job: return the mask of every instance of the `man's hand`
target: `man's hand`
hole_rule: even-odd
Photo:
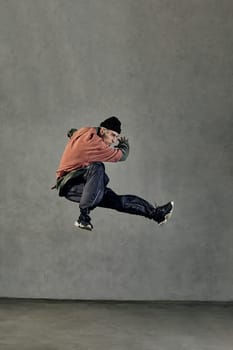
[[[116,147],[120,149],[122,152],[122,158],[119,160],[123,161],[128,157],[129,151],[129,143],[127,138],[122,136],[120,137],[119,137],[118,141],[119,141],[118,145]]]
[[[118,139],[119,142],[117,147],[119,147],[120,144],[127,143],[128,145],[128,139],[126,137],[120,136]]]

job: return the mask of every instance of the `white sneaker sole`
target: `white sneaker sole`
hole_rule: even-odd
[[[74,226],[79,228],[82,229],[90,231],[92,231],[93,227],[90,225],[84,225],[80,223],[76,220],[74,223]]]
[[[165,224],[172,215],[172,213],[174,209],[174,201],[171,201],[172,208],[170,212],[166,215],[165,214],[165,218],[164,221],[160,222],[159,225],[161,225]]]

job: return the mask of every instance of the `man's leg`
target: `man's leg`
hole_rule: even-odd
[[[97,206],[107,208],[118,210],[117,211],[135,215],[139,215],[154,220],[159,224],[166,222],[173,209],[173,202],[170,202],[163,206],[155,207],[147,201],[140,197],[135,195],[118,195],[113,191],[109,188],[106,188],[103,198]]]
[[[96,162],[91,164],[88,168],[86,172],[83,176],[85,183],[80,201],[80,202],[79,206],[81,210],[90,209],[97,206],[100,201],[102,200],[104,193],[105,188],[109,180],[106,174],[105,173],[105,168],[103,163],[99,162]]]
[[[80,202],[82,195],[84,187],[84,183],[82,178],[77,178],[75,182],[77,182],[69,185],[68,185],[65,191],[64,197],[68,200],[78,203]]]
[[[80,209],[80,215],[77,221],[75,221],[75,226],[85,229],[90,230],[94,229],[91,223],[91,219],[89,215],[91,209],[95,208],[103,198],[105,187],[109,181],[108,177],[105,173],[105,168],[103,163],[99,162],[95,162],[90,165],[87,171],[84,176],[85,184],[79,205]]]
[[[65,195],[66,199],[79,203],[80,210],[80,214],[79,218],[75,222],[75,226],[88,230],[92,230],[93,227],[91,223],[91,219],[89,215],[91,209],[97,206],[102,199],[104,194],[105,187],[109,181],[109,179],[105,173],[105,168],[103,163],[99,162],[95,162],[90,165],[82,177],[77,179],[75,184],[72,184],[68,189]]]
[[[109,188],[106,187],[109,181],[108,177],[105,173],[105,168],[103,163],[97,162],[89,166],[86,172],[78,182],[70,187],[65,196],[69,200],[80,203],[80,217],[75,223],[76,226],[90,230],[93,228],[89,214],[91,210],[98,206],[106,208],[114,209],[120,212],[143,216],[147,218],[155,220],[159,224],[166,222],[173,209],[174,203],[170,202],[162,206],[157,206],[155,207],[147,201],[140,197],[135,195],[118,195]]]

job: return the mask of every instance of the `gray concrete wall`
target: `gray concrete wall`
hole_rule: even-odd
[[[173,1],[149,0],[76,0],[0,0],[0,80],[1,154],[0,181],[1,185],[0,236],[0,296],[44,298],[180,300],[232,300],[233,290],[232,180],[233,168],[232,158],[233,78],[233,3],[229,0],[177,0]],[[174,198],[175,208],[173,219],[163,227],[141,217],[136,217],[96,208],[92,220],[95,228],[93,232],[77,231],[72,224],[79,214],[76,205],[58,197],[56,192],[50,190],[60,158],[67,140],[66,131],[71,127],[94,126],[110,115],[118,115],[123,125],[123,134],[130,138],[131,154],[126,162],[106,165],[111,187],[119,193],[133,193],[160,204]]]

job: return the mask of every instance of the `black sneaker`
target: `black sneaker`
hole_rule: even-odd
[[[154,216],[154,220],[160,225],[166,222],[171,216],[172,212],[174,208],[174,202],[172,201],[165,204],[166,205],[156,207],[156,208]]]
[[[93,225],[91,223],[91,219],[89,215],[88,214],[89,212],[90,211],[81,209],[80,212],[81,212],[79,218],[74,223],[75,226],[79,228],[91,231],[93,229]]]

